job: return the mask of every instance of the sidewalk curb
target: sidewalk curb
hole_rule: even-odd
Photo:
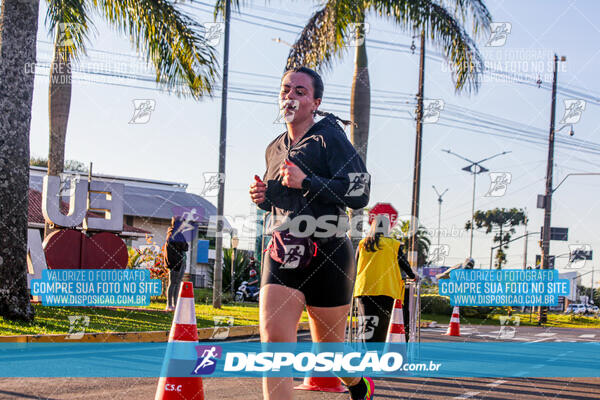
[[[124,332],[102,333],[85,333],[81,336],[72,334],[28,335],[0,336],[0,343],[104,343],[102,342],[110,343],[121,342],[125,343],[144,342],[167,342],[170,331],[151,331],[149,332]],[[198,328],[198,336],[199,340],[223,340],[221,336],[227,328],[229,330],[227,338],[254,336],[259,334],[259,329],[258,325],[250,325],[246,326]],[[299,322],[298,331],[305,331],[309,330],[309,322]]]

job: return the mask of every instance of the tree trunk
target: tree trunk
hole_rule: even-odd
[[[36,41],[38,21],[39,0],[3,0],[0,13],[0,92],[0,177],[2,175],[0,197],[0,315],[8,319],[32,321],[34,316],[34,311],[30,304],[27,286],[27,236],[29,169],[29,137],[34,81],[34,70],[36,58]]]
[[[352,143],[360,156],[366,165],[367,159],[367,151],[369,131],[370,109],[370,86],[366,45],[366,41],[364,29],[364,11],[362,17],[358,22],[356,32],[356,45],[354,72],[352,86],[350,112],[352,122],[350,135]],[[364,214],[362,209],[358,210],[350,210],[350,218]],[[356,247],[361,237],[352,237],[353,244]],[[363,229],[360,224],[358,229]]]
[[[64,168],[65,154],[65,144],[71,98],[71,66],[69,54],[61,48],[60,37],[60,30],[57,28],[53,60],[51,66],[49,80],[49,110],[50,132],[48,166],[48,175],[58,175],[63,172]]]
[[[54,48],[54,53],[49,76],[49,126],[50,130],[48,164],[48,175],[53,175],[57,176],[63,172],[65,159],[65,145],[70,106],[72,87],[72,79],[70,57],[63,47],[60,29],[56,29],[56,34]],[[51,229],[47,221],[45,224],[45,236],[47,236],[55,229]]]

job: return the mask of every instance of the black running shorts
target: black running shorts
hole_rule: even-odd
[[[304,295],[308,306],[323,307],[335,307],[350,304],[356,275],[356,268],[353,249],[350,239],[345,236],[341,238],[334,237],[325,242],[317,241],[317,254],[306,267],[294,269],[280,269],[281,264],[271,259],[266,251],[261,281],[261,287],[268,284],[278,284],[301,291]]]

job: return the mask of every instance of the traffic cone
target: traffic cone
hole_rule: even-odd
[[[394,308],[393,308],[387,335],[386,340],[387,343],[406,343],[406,338],[402,305],[402,300],[396,299],[394,303]]]
[[[293,389],[302,390],[316,391],[329,392],[334,392],[339,393],[346,392],[346,388],[342,384],[339,378],[335,377],[305,377],[303,383],[303,384],[297,386]]]
[[[454,306],[447,332],[443,335],[454,336],[460,336],[460,325],[459,312],[459,308],[458,306]]]
[[[181,287],[179,296],[176,307],[168,341],[170,343],[190,342],[194,343],[198,343],[198,337],[195,311],[193,287],[191,282],[183,282]],[[201,377],[166,377],[162,376],[159,380],[155,400],[204,400],[203,385]],[[181,360],[177,357],[172,357],[173,350],[169,343],[164,361],[161,375],[168,375],[169,368],[182,361],[196,360],[196,354],[190,354],[189,359]]]

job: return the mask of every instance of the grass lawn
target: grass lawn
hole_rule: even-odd
[[[169,330],[172,322],[172,313],[162,312],[166,304],[165,297],[153,298],[150,306],[133,309],[110,309],[98,307],[48,307],[35,304],[36,316],[34,323],[27,323],[10,321],[0,318],[0,336],[7,335],[38,334],[65,334],[69,332],[70,322],[68,316],[89,316],[90,320],[86,332],[127,332]],[[221,309],[213,309],[212,304],[212,291],[208,289],[195,289],[195,298],[197,323],[199,328],[211,327],[215,325],[213,317],[220,316],[233,317],[235,326],[246,325],[258,325],[258,305],[254,303],[248,303],[224,304]],[[557,327],[592,328],[600,328],[600,319],[587,316],[573,316],[565,314],[548,313],[548,326]],[[487,319],[461,317],[461,324],[482,325],[500,325],[500,314],[489,314]],[[421,320],[426,321],[436,321],[440,324],[448,324],[451,315],[423,314]],[[536,314],[532,315],[531,323],[529,314],[512,313],[520,318],[520,326],[537,326]],[[307,316],[305,311],[300,319],[307,322]]]
[[[96,307],[47,307],[40,304],[34,305],[36,317],[33,323],[27,323],[11,321],[0,318],[0,336],[10,335],[37,334],[65,334],[69,332],[70,325],[69,316],[88,316],[90,320],[86,332],[126,332],[170,330],[173,313],[162,312],[166,305],[166,298],[157,297],[152,300],[150,306],[133,309],[120,309]],[[224,304],[221,309],[213,309],[212,304],[212,291],[208,289],[195,289],[195,299],[197,324],[199,328],[211,327],[215,325],[213,317],[218,316],[234,317],[234,325],[258,325],[258,304],[251,303]],[[302,321],[307,321],[306,312],[302,317]]]

